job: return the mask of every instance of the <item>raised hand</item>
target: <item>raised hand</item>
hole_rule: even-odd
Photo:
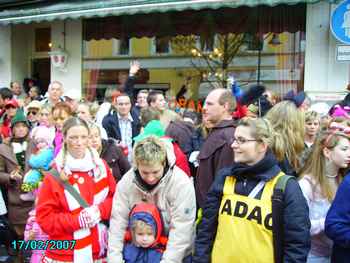
[[[129,75],[134,76],[139,70],[140,69],[140,65],[139,61],[135,60],[136,61],[131,61],[130,64]]]

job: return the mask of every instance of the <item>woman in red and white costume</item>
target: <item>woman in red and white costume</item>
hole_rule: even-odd
[[[63,262],[100,263],[105,262],[106,251],[107,247],[107,227],[101,222],[104,220],[109,220],[111,214],[112,200],[116,187],[116,183],[109,168],[103,160],[99,158],[98,153],[94,150],[88,147],[89,128],[86,122],[78,118],[70,118],[64,123],[63,127],[64,145],[54,161],[53,167],[59,172],[61,179],[66,180],[79,192],[81,196],[90,206],[86,208],[82,208],[76,200],[53,176],[49,174],[45,176],[39,195],[36,211],[37,220],[43,231],[49,235],[49,240],[76,241],[75,245],[71,245],[69,249],[64,249],[56,250],[47,248],[42,262],[58,263]]]

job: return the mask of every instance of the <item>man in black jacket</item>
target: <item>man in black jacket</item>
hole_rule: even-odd
[[[127,148],[129,162],[131,162],[132,150],[132,146],[133,142],[132,138],[138,135],[140,131],[140,122],[138,117],[132,114],[131,109],[131,102],[130,97],[126,94],[121,94],[116,98],[115,107],[112,107],[108,115],[103,118],[102,124],[106,131],[108,136],[115,139],[120,142],[122,147],[125,149]]]

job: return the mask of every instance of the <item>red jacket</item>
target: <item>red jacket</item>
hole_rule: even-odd
[[[73,232],[80,229],[78,218],[81,209],[70,212],[63,188],[51,175],[45,177],[39,193],[36,211],[37,222],[38,222],[43,231],[49,235],[49,240],[73,240]],[[99,204],[99,208],[102,220],[109,220],[111,213],[112,205],[112,201],[116,186],[115,180],[108,166],[104,162],[107,173],[107,180],[103,182],[109,186],[109,192],[107,197],[103,202]],[[91,205],[93,204],[94,193],[96,193],[101,185],[95,183],[90,175],[86,172],[73,172],[72,176],[77,175],[84,178],[84,183],[78,187],[83,198]],[[49,258],[60,261],[73,261],[73,257],[74,249],[64,250],[55,250],[47,249],[45,253]],[[90,228],[93,242],[92,244],[93,258],[98,260],[98,255],[100,250],[97,227]]]
[[[191,176],[191,172],[188,161],[186,156],[181,149],[179,145],[179,144],[174,141],[173,142],[173,138],[167,136],[163,136],[160,138],[170,139],[173,146],[174,152],[176,159],[176,160],[175,164],[186,173],[189,177]]]

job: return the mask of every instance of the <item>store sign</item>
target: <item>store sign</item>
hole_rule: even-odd
[[[66,51],[59,48],[60,49],[50,52],[49,53],[53,67],[65,72],[68,58],[68,54]]]
[[[339,61],[350,61],[350,45],[337,45],[336,60]]]
[[[346,0],[346,1],[341,2],[333,11],[330,23],[330,27],[333,34],[336,39],[345,44],[350,44],[350,0]]]

